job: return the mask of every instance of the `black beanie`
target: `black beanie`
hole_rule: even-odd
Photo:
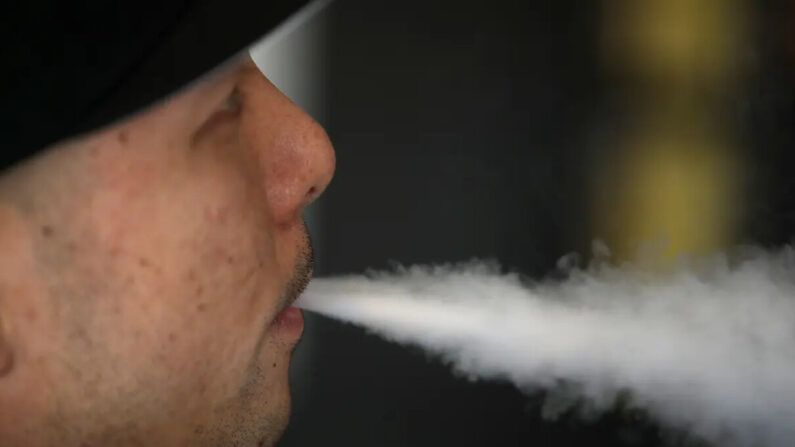
[[[0,136],[0,170],[58,141],[108,124],[154,102],[190,82],[247,47],[305,4],[308,0],[93,0],[79,1],[57,0],[21,0],[3,2],[0,11],[2,66],[0,77],[0,121],[2,125]]]

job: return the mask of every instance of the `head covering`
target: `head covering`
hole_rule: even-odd
[[[0,8],[0,43],[3,59],[0,74],[0,170],[58,141],[108,124],[154,102],[188,83],[239,52],[270,31],[307,2],[303,0],[148,0],[122,1],[96,0],[73,1],[54,0],[5,1]]]

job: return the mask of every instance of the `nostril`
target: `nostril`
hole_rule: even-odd
[[[311,186],[307,192],[306,197],[308,199],[313,199],[315,195],[317,190],[316,186]]]

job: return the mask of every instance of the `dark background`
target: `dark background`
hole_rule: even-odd
[[[587,252],[593,234],[587,223],[591,165],[603,149],[596,141],[622,123],[628,113],[613,84],[599,68],[600,2],[556,1],[479,2],[339,0],[328,8],[324,85],[325,107],[321,119],[335,144],[338,160],[337,175],[317,208],[317,275],[323,276],[389,267],[393,260],[404,264],[461,261],[474,257],[498,259],[504,266],[536,278],[550,275],[559,257],[570,252]],[[474,383],[452,375],[446,366],[417,350],[389,344],[355,327],[307,313],[306,332],[292,374],[293,418],[280,446],[387,446],[642,445],[694,443],[683,434],[661,429],[637,411],[618,408],[590,422],[570,413],[553,422],[541,418],[542,393],[526,396],[507,383]],[[751,54],[737,55],[744,61],[743,80],[722,111],[737,132],[745,160],[745,196],[736,198],[746,210],[737,241],[773,247],[789,242],[795,226],[793,167],[793,65],[792,12],[785,2],[754,2],[749,35]]]

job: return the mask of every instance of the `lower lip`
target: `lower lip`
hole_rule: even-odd
[[[302,333],[304,326],[304,320],[302,311],[298,308],[293,306],[290,306],[277,315],[272,324],[272,329],[279,334],[285,337],[299,339]]]

